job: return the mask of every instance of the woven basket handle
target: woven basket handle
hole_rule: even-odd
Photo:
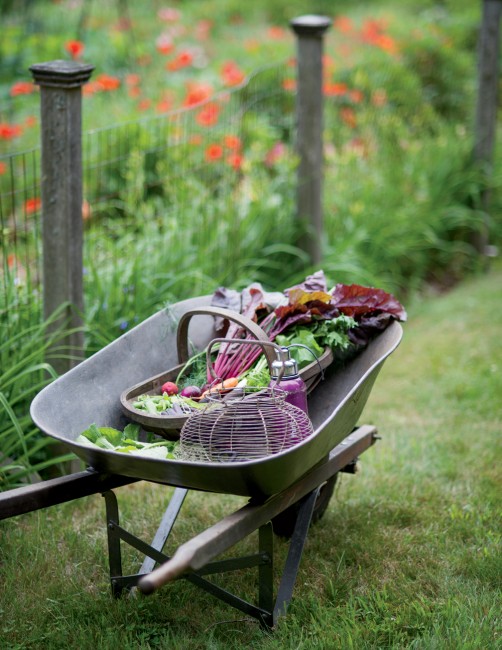
[[[219,316],[229,320],[241,326],[251,334],[259,341],[270,344],[270,339],[261,327],[247,317],[232,310],[215,307],[200,307],[187,312],[180,318],[177,333],[177,345],[179,364],[185,363],[190,359],[188,333],[188,328],[191,318],[196,315],[200,315]],[[272,347],[267,345],[262,347],[270,367],[276,356]]]

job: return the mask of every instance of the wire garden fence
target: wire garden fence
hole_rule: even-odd
[[[279,241],[278,233],[288,227],[276,211],[261,236],[253,209],[254,199],[270,192],[271,208],[284,199],[273,188],[294,172],[295,160],[292,145],[294,122],[294,97],[284,80],[291,72],[283,62],[254,72],[243,86],[222,92],[191,107],[149,118],[85,132],[82,138],[83,169],[84,275],[87,308],[92,311],[100,310],[106,322],[110,286],[121,285],[124,317],[118,322],[114,315],[110,324],[125,329],[126,323],[138,313],[138,301],[155,303],[181,293],[174,284],[181,275],[184,279],[185,292],[199,291],[213,282],[242,275],[241,260],[249,257],[249,250],[260,251],[267,243]],[[1,257],[0,318],[5,337],[20,325],[21,314],[30,323],[41,316],[42,273],[41,248],[41,191],[40,148],[3,157],[2,163],[6,168],[0,189]],[[261,173],[254,173],[252,187],[245,179],[245,171],[252,166],[261,168]],[[247,256],[239,256],[238,246],[246,247]],[[260,136],[260,149],[256,148],[256,134]],[[256,269],[249,268],[250,278]],[[152,284],[148,292],[143,285]]]

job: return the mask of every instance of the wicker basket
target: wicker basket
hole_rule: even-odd
[[[177,347],[179,364],[159,374],[129,388],[122,393],[120,397],[121,406],[124,413],[131,420],[138,423],[147,431],[152,431],[168,439],[178,439],[181,429],[190,415],[169,415],[153,414],[134,408],[133,404],[139,396],[144,394],[159,395],[161,387],[167,381],[175,381],[190,357],[189,349],[188,328],[191,319],[198,315],[206,315],[227,319],[241,326],[258,341],[270,343],[268,336],[254,321],[234,311],[213,307],[201,307],[185,313],[180,319],[177,331]],[[301,370],[300,374],[307,386],[307,392],[312,391],[322,377],[322,372],[333,361],[332,351],[327,347],[322,356]],[[272,346],[264,346],[264,352],[270,368],[276,357]]]

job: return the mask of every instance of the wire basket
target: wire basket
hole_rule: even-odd
[[[190,416],[181,430],[178,454],[178,459],[199,462],[224,463],[257,460],[279,453],[290,448],[308,438],[313,432],[313,426],[307,414],[299,408],[285,401],[286,392],[273,386],[272,388],[249,388],[237,389],[226,395],[220,392],[213,394],[206,408]]]

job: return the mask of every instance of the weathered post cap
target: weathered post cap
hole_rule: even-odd
[[[75,88],[84,85],[89,79],[94,69],[94,65],[65,60],[55,60],[53,61],[35,64],[29,68],[32,74],[35,83],[44,86],[67,88]]]
[[[300,36],[321,37],[332,24],[332,19],[326,16],[314,15],[304,15],[299,17],[295,18],[290,21],[290,25],[296,34]]]

